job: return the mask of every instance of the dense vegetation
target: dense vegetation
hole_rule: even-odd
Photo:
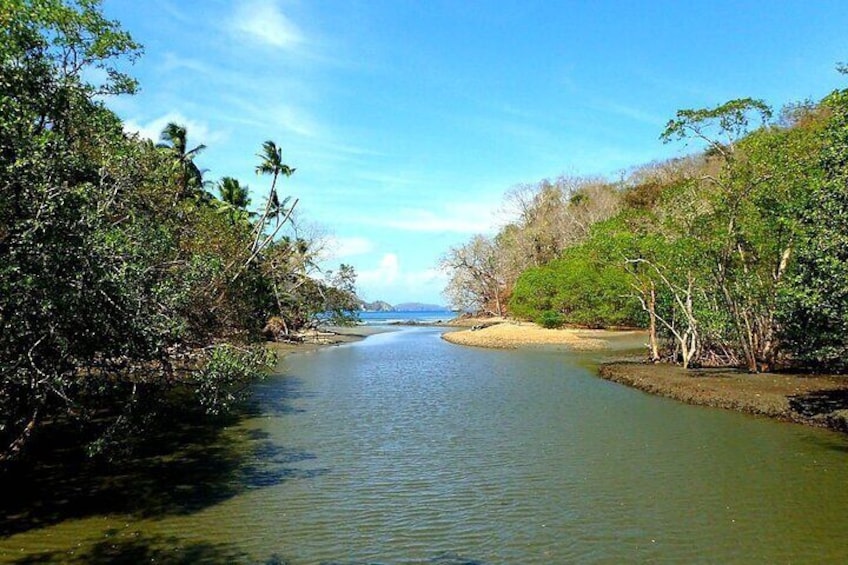
[[[685,367],[700,365],[740,366],[754,372],[788,367],[836,371],[845,370],[848,351],[848,90],[837,90],[818,102],[789,105],[775,118],[770,108],[757,99],[736,99],[713,108],[679,111],[662,134],[664,141],[695,141],[704,149],[688,157],[638,167],[621,181],[561,178],[508,192],[507,203],[515,208],[515,219],[492,238],[480,236],[447,252],[442,262],[452,276],[445,295],[458,307],[533,320],[549,327],[570,324],[598,327],[637,325],[650,329],[649,358],[681,363]]]
[[[115,22],[104,19],[97,0],[4,0],[0,5],[0,463],[19,456],[42,425],[69,420],[88,430],[93,452],[123,442],[149,420],[152,406],[178,387],[212,412],[228,408],[244,385],[270,362],[265,348],[257,344],[264,334],[289,335],[328,311],[340,316],[355,308],[354,271],[345,265],[338,272],[320,274],[314,264],[314,243],[287,233],[297,201],[279,197],[281,181],[293,173],[274,141],[263,144],[256,169],[271,185],[258,213],[250,213],[247,187],[226,176],[214,186],[194,162],[204,146],[190,147],[185,127],[169,123],[159,145],[124,132],[122,121],[101,102],[111,96],[135,92],[136,82],[121,69],[141,54],[141,47]]]

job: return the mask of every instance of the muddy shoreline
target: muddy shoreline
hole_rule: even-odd
[[[754,374],[732,369],[683,369],[677,366],[639,362],[612,362],[600,365],[599,374],[602,378],[646,392],[691,404],[727,409],[765,417],[848,433],[848,378],[843,376],[763,373]]]
[[[344,327],[340,326],[321,327],[318,330],[307,332],[298,336],[301,341],[270,341],[266,345],[281,358],[293,353],[311,352],[323,348],[335,346],[362,340],[372,335],[393,330],[382,327],[356,326]]]
[[[647,363],[639,360],[605,362],[597,369],[600,377],[647,393],[669,398],[689,404],[726,409],[769,418],[848,433],[848,380],[847,376],[772,373],[754,374],[732,369],[684,369],[675,365]],[[463,326],[462,330],[442,334],[443,339],[458,345],[504,349],[553,347],[561,350],[621,352],[639,347],[640,340],[646,340],[645,332],[572,329],[552,330],[541,328],[535,324],[499,319],[465,319],[455,325]]]

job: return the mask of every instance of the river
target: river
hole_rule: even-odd
[[[360,342],[284,358],[275,374],[255,388],[250,414],[219,435],[150,470],[159,480],[139,475],[109,493],[143,499],[130,504],[98,505],[44,518],[0,539],[0,556],[6,563],[95,562],[351,564],[517,564],[651,562],[739,562],[766,563],[845,562],[848,556],[848,441],[842,435],[714,409],[688,406],[638,392],[595,377],[597,355],[546,351],[495,351],[458,347],[440,340],[440,328],[418,327],[375,335]],[[139,491],[137,481],[157,487]]]

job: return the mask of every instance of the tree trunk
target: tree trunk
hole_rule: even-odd
[[[657,336],[656,299],[655,286],[651,280],[648,304],[649,326],[649,337],[650,359],[651,362],[656,363],[660,360],[658,339]]]
[[[37,425],[39,412],[38,408],[35,408],[29,421],[21,433],[0,455],[0,463],[4,463],[16,459],[21,452],[31,436],[33,431]]]

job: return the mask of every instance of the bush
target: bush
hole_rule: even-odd
[[[551,310],[546,310],[539,315],[535,321],[541,326],[548,329],[554,329],[562,327],[564,325],[565,321],[564,317],[559,313]]]
[[[541,266],[528,269],[519,276],[509,303],[510,312],[518,318],[534,320],[543,325],[542,319],[555,315],[561,319],[560,325],[565,323],[597,328],[615,326],[639,325],[641,310],[637,301],[632,298],[629,277],[618,259],[608,259],[587,244],[568,249],[561,258]]]

